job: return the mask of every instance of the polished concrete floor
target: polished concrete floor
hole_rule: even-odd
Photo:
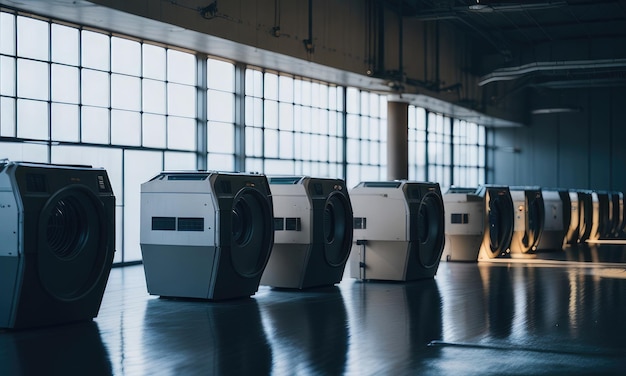
[[[626,374],[626,262],[626,247],[618,245],[602,245],[539,255],[541,260],[500,260],[495,262],[465,263],[442,262],[434,280],[405,283],[359,282],[347,277],[335,287],[305,291],[277,290],[262,286],[252,298],[220,302],[164,299],[147,295],[142,265],[113,269],[98,317],[93,321],[39,329],[0,332],[0,375],[267,375],[485,375]]]

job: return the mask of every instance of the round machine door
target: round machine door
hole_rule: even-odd
[[[61,189],[51,196],[45,204],[40,214],[38,229],[38,272],[42,286],[55,298],[64,301],[71,301],[80,299],[89,293],[98,283],[110,266],[114,249],[114,228],[113,221],[108,221],[103,202],[91,191],[79,184]]]
[[[486,238],[489,242],[489,247],[487,251],[489,258],[494,258],[504,254],[509,249],[513,228],[513,224],[512,203],[509,196],[504,196],[497,195],[493,196],[488,196],[488,210],[487,219],[488,225]]]
[[[332,192],[328,197],[325,204],[323,216],[324,248],[325,258],[329,265],[335,267],[344,265],[348,258],[351,250],[353,231],[353,211],[349,200],[346,195],[336,192]]]
[[[579,237],[578,242],[581,243],[585,242],[589,238],[592,231],[593,223],[593,199],[591,193],[585,192],[578,192],[579,202]]]
[[[242,188],[233,199],[232,210],[231,245],[231,256],[232,264],[237,273],[246,278],[252,278],[262,273],[267,262],[273,242],[273,225],[272,211],[267,197],[254,188]]]
[[[430,268],[438,266],[443,250],[445,233],[444,228],[444,210],[442,198],[439,194],[432,192],[428,192],[422,198],[418,208],[417,231],[419,246],[419,259],[421,264],[426,268]]]

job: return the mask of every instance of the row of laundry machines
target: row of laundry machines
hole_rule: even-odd
[[[540,249],[561,249],[563,245],[621,236],[626,225],[622,195],[617,192],[573,191],[487,185],[471,189],[453,188],[443,195],[438,183],[407,181],[368,181],[348,189],[343,180],[305,176],[267,176],[259,174],[206,171],[164,171],[141,185],[140,245],[148,294],[164,297],[221,300],[253,296],[261,285],[286,289],[305,289],[334,285],[347,275],[358,280],[405,281],[434,278],[441,261],[472,261],[502,257],[531,257]],[[106,170],[87,166],[0,161],[0,328],[26,328],[96,318],[112,266],[115,249],[115,199]]]
[[[522,258],[532,258],[542,251],[561,251],[566,247],[582,243],[592,243],[606,240],[626,238],[626,206],[624,206],[623,193],[618,191],[598,191],[575,189],[557,189],[532,186],[510,186],[484,185],[477,188],[450,188],[443,197],[446,213],[446,243],[442,258],[448,261],[467,261],[486,260],[503,257]]]

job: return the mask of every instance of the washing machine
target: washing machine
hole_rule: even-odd
[[[594,209],[594,200],[592,191],[588,190],[577,190],[578,200],[579,221],[578,226],[578,236],[577,243],[583,243],[588,240],[593,232],[597,232],[597,227],[594,231],[594,223],[598,223],[597,215],[598,211]]]
[[[403,281],[432,278],[437,272],[444,244],[444,209],[439,183],[433,183],[398,180],[399,181],[362,182],[349,191],[354,213],[354,230],[352,250],[350,256],[350,277],[362,280],[378,280]]]
[[[318,286],[333,285],[341,281],[352,245],[353,225],[353,213],[348,191],[343,180],[300,176],[277,176],[268,178],[274,207],[274,243],[268,263],[261,279],[261,284],[274,287],[303,289]]]
[[[616,191],[610,191],[609,194],[610,199],[611,217],[611,226],[610,237],[615,238],[619,237],[623,226],[623,193]]]
[[[487,260],[509,256],[514,224],[514,214],[513,203],[510,191],[508,186],[494,185],[481,185],[477,192],[482,198],[485,206],[484,225],[483,223],[484,235],[478,257],[479,260]]]
[[[0,327],[9,329],[51,325],[93,319],[98,313],[112,264],[115,250],[115,199],[107,173],[104,169],[85,166],[66,166],[2,160],[0,164],[0,286]]]
[[[513,230],[513,235],[511,241],[511,257],[535,257],[535,253],[544,227],[544,220],[545,216],[544,203],[541,188],[537,187],[510,187],[511,196],[513,201],[515,220]]]
[[[468,188],[452,187],[444,194],[443,198],[445,213],[445,244],[442,256],[442,260],[451,261],[463,261],[476,262],[478,258],[478,254],[483,240],[484,232],[484,214],[485,206],[483,197],[479,195],[476,188]]]
[[[565,236],[564,243],[565,246],[570,245],[577,244],[579,239],[580,215],[580,208],[579,210],[580,203],[579,194],[574,190],[569,190],[568,192],[570,207],[570,220],[568,223],[568,228]]]
[[[594,242],[600,239],[605,239],[610,237],[611,230],[612,226],[611,221],[611,203],[608,191],[592,191],[592,223],[591,230],[587,239],[587,242]]]
[[[569,193],[565,190],[543,188],[541,191],[544,205],[544,226],[537,246],[537,250],[546,251],[557,251],[562,250],[565,238],[570,225],[571,211],[571,207]]]
[[[263,272],[270,254],[274,238],[272,198],[266,176],[257,174],[214,172],[163,172],[141,185],[140,242],[148,294],[166,297],[195,298],[214,300],[248,297],[256,293]]]

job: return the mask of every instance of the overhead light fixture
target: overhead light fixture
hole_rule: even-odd
[[[563,113],[573,113],[580,112],[583,110],[579,107],[553,107],[551,108],[544,108],[532,110],[531,113],[534,115],[546,114]]]
[[[484,4],[480,4],[480,0],[476,0],[476,4],[469,5],[469,10],[474,11],[489,11],[494,10],[488,5]]]

